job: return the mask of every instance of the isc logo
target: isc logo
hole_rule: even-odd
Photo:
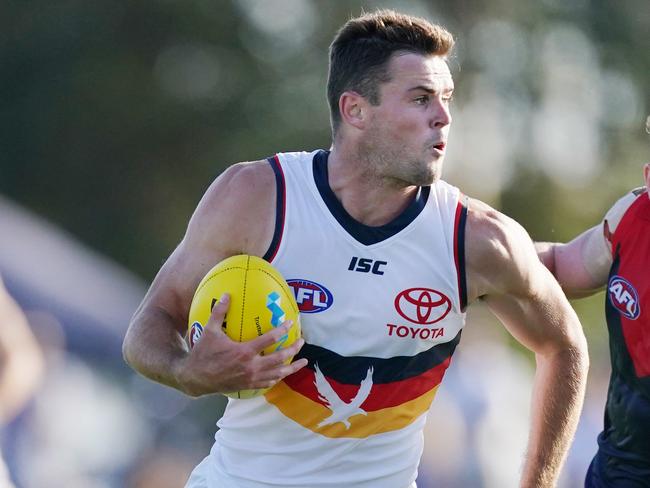
[[[318,313],[326,310],[333,304],[333,297],[330,291],[322,285],[305,279],[291,279],[286,281],[292,289],[299,309],[301,313]]]
[[[608,285],[608,292],[610,303],[626,317],[634,321],[640,315],[640,308],[638,294],[633,285],[623,278],[616,275],[611,278]]]
[[[352,257],[349,265],[348,270],[366,273],[370,272],[377,275],[382,275],[385,273],[381,268],[389,264],[385,261],[375,260],[367,258]]]

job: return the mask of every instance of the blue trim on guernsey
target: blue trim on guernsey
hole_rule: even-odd
[[[381,384],[407,380],[420,375],[443,363],[451,358],[460,340],[462,330],[452,340],[434,346],[413,356],[398,356],[387,358],[380,358],[364,356],[343,356],[320,346],[306,343],[296,355],[294,359],[307,358],[309,362],[308,368],[313,369],[316,363],[325,376],[344,384],[359,384],[364,378],[369,368],[373,368],[373,383]]]
[[[275,173],[276,187],[276,214],[274,234],[270,245],[263,257],[264,260],[271,262],[275,256],[279,247],[281,240],[284,225],[285,207],[285,193],[286,191],[284,177],[281,167],[275,156],[267,158],[267,160]]]
[[[416,197],[403,212],[392,221],[384,225],[375,227],[363,224],[355,220],[345,209],[329,186],[327,161],[330,151],[321,150],[313,157],[313,172],[316,185],[320,194],[332,215],[349,234],[362,244],[367,245],[375,244],[387,239],[398,233],[408,226],[420,213],[424,209],[430,193],[430,186],[421,187]]]
[[[465,310],[467,306],[467,288],[466,279],[465,256],[465,231],[468,208],[468,196],[462,195],[462,200],[460,203],[462,207],[458,222],[458,226],[456,231],[457,237],[455,244],[457,247],[458,270],[459,276],[459,292],[461,311]]]

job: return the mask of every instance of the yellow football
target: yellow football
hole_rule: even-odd
[[[293,344],[300,336],[299,311],[293,293],[283,277],[272,265],[259,257],[248,255],[236,255],[223,260],[210,270],[198,285],[191,304],[188,322],[188,340],[191,348],[199,341],[211,314],[212,309],[224,293],[230,293],[230,306],[222,326],[225,333],[234,341],[243,342],[251,340],[279,326],[286,320],[293,320],[293,327],[280,340],[262,351],[263,355],[285,348]],[[256,389],[225,393],[229,397],[241,399],[256,397],[264,393],[269,389]],[[292,357],[286,363],[291,363]]]

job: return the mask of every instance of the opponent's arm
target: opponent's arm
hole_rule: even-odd
[[[42,378],[44,369],[41,350],[22,311],[6,290],[0,278],[0,425],[6,423],[18,413],[36,390]]]
[[[288,323],[250,342],[240,343],[230,340],[220,328],[229,304],[226,296],[216,305],[199,343],[190,351],[184,339],[187,328],[187,319],[193,294],[203,276],[216,264],[227,257],[242,253],[262,256],[271,242],[275,216],[275,177],[269,164],[263,161],[235,165],[222,174],[206,192],[190,221],[184,238],[162,267],[132,319],[123,344],[124,358],[136,371],[151,379],[175,388],[192,396],[245,389],[267,388],[306,365],[305,359],[286,365],[282,364],[288,357],[295,355],[302,345],[302,339],[290,347],[265,356],[258,354],[266,347],[276,342],[287,331]]]
[[[612,262],[612,255],[604,234],[604,222],[599,225],[591,228],[569,242],[565,243],[535,242],[535,248],[539,258],[542,262],[556,278],[564,291],[569,298],[579,298],[591,295],[598,291],[606,284],[608,275]]]
[[[482,298],[511,334],[522,344],[535,353],[537,367],[533,386],[530,434],[520,487],[538,488],[555,486],[561,468],[576,428],[583,401],[588,365],[587,345],[578,318],[570,306],[556,281],[536,256],[533,244],[525,231],[520,225],[480,202],[472,201],[468,215],[466,237],[466,251],[469,293],[470,298]]]
[[[589,229],[567,243],[536,242],[535,247],[539,258],[557,279],[569,298],[578,298],[590,295],[598,291],[606,285],[608,276],[613,260],[610,238],[624,214],[636,197],[638,190],[634,190],[617,201],[598,225]],[[644,178],[648,195],[650,195],[650,163],[645,163],[644,168]]]

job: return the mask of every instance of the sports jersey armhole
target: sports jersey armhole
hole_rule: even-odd
[[[275,175],[276,187],[276,214],[274,232],[272,240],[268,249],[262,258],[268,262],[272,262],[278,251],[282,238],[285,218],[286,196],[286,188],[284,174],[278,156],[276,155],[267,159],[273,170]]]
[[[457,277],[460,308],[461,312],[464,312],[467,306],[467,288],[466,279],[465,256],[465,229],[468,207],[468,198],[461,193],[456,207],[454,229],[454,258],[456,269]]]
[[[610,209],[605,216],[602,221],[604,236],[611,246],[611,250],[612,258],[615,258],[618,251],[618,244],[620,243],[621,235],[627,232],[628,223],[632,217],[633,212],[632,208],[638,206],[639,196],[644,193],[645,187],[640,187],[629,192],[618,200]]]

